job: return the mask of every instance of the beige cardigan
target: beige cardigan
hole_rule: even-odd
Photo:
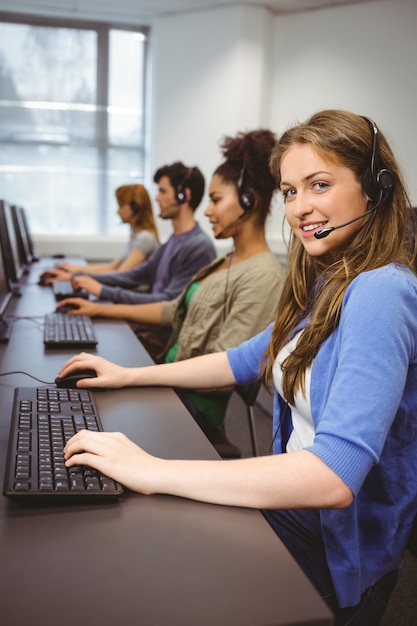
[[[166,352],[178,339],[177,361],[212,352],[218,352],[237,345],[261,331],[274,319],[275,311],[282,286],[283,274],[281,266],[272,252],[263,252],[220,271],[213,271],[224,261],[224,257],[216,260],[198,272],[187,287],[175,300],[162,302],[162,325],[172,325],[172,333]],[[185,294],[190,284],[205,278],[192,297],[188,310],[185,306]]]

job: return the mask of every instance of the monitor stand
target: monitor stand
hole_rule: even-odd
[[[10,328],[8,322],[2,317],[0,317],[0,344],[8,342],[10,337]]]

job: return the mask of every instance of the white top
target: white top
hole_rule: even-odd
[[[310,396],[311,366],[305,371],[305,395],[299,390],[295,397],[295,406],[290,405],[293,425],[294,428],[287,443],[286,450],[289,452],[299,450],[312,444],[314,439],[314,430],[311,413]],[[274,384],[281,397],[285,399],[282,390],[282,371],[281,366],[284,360],[294,348],[302,335],[302,331],[299,331],[287,345],[283,347],[277,356],[273,368],[273,378]]]

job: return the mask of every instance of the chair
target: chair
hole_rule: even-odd
[[[237,386],[235,389],[236,392],[246,405],[247,411],[248,422],[250,434],[253,453],[254,456],[258,456],[259,452],[256,432],[254,412],[253,408],[262,385],[262,381],[259,380],[254,382]]]

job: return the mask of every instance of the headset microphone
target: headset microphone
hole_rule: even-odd
[[[321,239],[326,237],[335,230],[342,228],[351,224],[358,220],[363,218],[376,211],[379,206],[380,202],[382,198],[381,198],[374,207],[367,211],[363,214],[347,222],[337,226],[321,229],[314,233],[314,237],[317,239]]]
[[[374,206],[363,214],[345,223],[338,226],[321,229],[314,233],[314,237],[318,239],[325,238],[332,232],[337,229],[342,228],[351,224],[358,220],[363,218],[376,211],[384,200],[391,194],[394,188],[394,177],[391,171],[380,166],[379,159],[379,133],[377,125],[369,117],[361,116],[368,124],[372,132],[372,148],[369,166],[363,175],[361,180],[364,191],[371,200],[378,198]]]
[[[231,228],[236,227],[241,220],[246,216],[246,212],[244,211],[237,219],[233,220],[230,224],[225,226],[225,228],[218,233],[214,237],[216,240],[222,238],[226,232],[227,233]],[[229,237],[233,235],[232,234],[228,235],[225,236]]]

